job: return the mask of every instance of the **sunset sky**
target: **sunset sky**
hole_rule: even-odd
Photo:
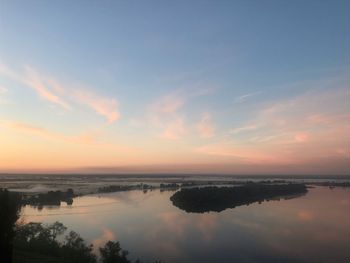
[[[350,1],[104,1],[28,1],[0,0],[0,172],[110,172],[122,173],[126,172],[263,174],[350,175]]]

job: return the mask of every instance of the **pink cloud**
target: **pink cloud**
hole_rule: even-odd
[[[55,140],[72,143],[83,144],[92,144],[96,143],[96,135],[91,133],[85,133],[78,135],[66,135],[58,133],[53,132],[41,127],[26,123],[13,121],[7,121],[2,120],[0,123],[0,127],[4,127],[12,130],[17,132],[29,134],[33,135],[50,140]]]
[[[71,104],[82,104],[87,106],[92,109],[98,114],[105,117],[110,124],[120,118],[117,101],[113,98],[102,96],[90,90],[83,88],[76,88],[75,85],[63,85],[61,84],[53,78],[45,75],[37,71],[30,67],[25,67],[25,70],[23,74],[14,71],[5,65],[0,63],[0,74],[31,87],[43,99],[66,110],[70,110],[72,108]]]
[[[73,92],[73,96],[75,100],[76,101],[87,106],[91,108],[98,114],[103,116],[107,119],[108,123],[112,123],[119,119],[120,115],[118,109],[118,104],[116,100],[112,98],[110,98],[102,97],[90,91],[84,90],[77,90]]]
[[[309,134],[304,132],[305,133],[297,133],[294,137],[295,141],[301,143],[308,141],[309,137]]]
[[[149,107],[147,119],[148,119],[148,124],[151,126],[161,130],[160,137],[164,139],[172,140],[176,140],[181,138],[185,134],[187,130],[184,119],[179,112],[184,105],[187,98],[180,92],[178,91],[171,94],[162,97],[152,103]]]
[[[40,97],[46,100],[67,110],[70,109],[70,105],[51,89],[50,84],[47,80],[47,78],[30,67],[26,67],[24,73],[18,73],[14,71],[8,67],[4,64],[0,63],[0,74],[13,80],[24,84],[30,87],[37,92]]]
[[[252,131],[258,129],[258,125],[251,124],[253,125],[248,125],[240,127],[237,127],[230,130],[231,135],[232,134],[236,134],[247,131]]]
[[[186,100],[187,99],[183,96],[177,93],[169,95],[168,95],[161,98],[157,101],[152,104],[151,106],[151,110],[153,113],[158,115],[165,114],[173,113],[179,110],[184,104]]]
[[[289,164],[295,160],[290,156],[280,155],[282,154],[273,150],[265,150],[267,149],[239,145],[224,141],[224,142],[202,146],[195,149],[195,152],[208,155],[219,156],[226,158],[226,160],[233,159],[239,162],[244,163],[253,163],[285,164]]]
[[[211,119],[211,115],[209,113],[205,113],[202,117],[200,122],[196,125],[197,130],[199,133],[200,137],[205,138],[210,138],[214,136],[215,134],[215,128],[213,124]]]
[[[303,94],[290,99],[278,101],[258,111],[256,117],[252,119],[245,125],[233,129],[229,132],[234,135],[239,134],[239,137],[233,136],[234,142],[226,138],[222,144],[226,149],[210,149],[211,155],[215,152],[218,154],[230,154],[249,158],[249,154],[253,157],[260,157],[257,159],[264,159],[267,155],[269,160],[273,160],[272,156],[292,162],[299,163],[312,163],[323,162],[327,158],[336,162],[342,158],[346,158],[346,153],[350,151],[350,107],[349,103],[350,97],[350,93],[348,89],[340,88],[334,88],[331,90],[317,90],[309,91]]]
[[[194,89],[187,89],[189,90],[180,89],[165,96],[159,98],[149,106],[148,117],[149,122],[152,126],[162,130],[161,137],[165,139],[176,140],[184,136],[192,127],[185,122],[185,113],[183,110],[186,102],[190,99],[195,97],[207,95],[213,92],[213,89],[203,88],[198,88]],[[200,122],[195,127],[200,136],[204,138],[208,138],[214,136],[215,128],[211,121],[211,118],[209,114],[204,114]]]
[[[161,135],[162,138],[172,140],[176,140],[182,137],[186,132],[186,130],[183,119],[179,117],[177,117],[166,125],[162,134]]]
[[[23,81],[25,83],[32,88],[38,93],[40,97],[54,104],[56,104],[67,110],[71,108],[69,104],[65,101],[52,90],[50,90],[50,84],[45,77],[43,77],[36,72],[36,71],[29,67],[27,67],[26,70],[26,75]]]

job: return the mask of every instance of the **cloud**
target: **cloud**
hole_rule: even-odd
[[[0,74],[30,87],[43,99],[66,110],[70,110],[74,107],[72,105],[80,104],[88,107],[95,111],[99,115],[105,117],[108,123],[112,123],[119,119],[120,115],[116,99],[98,94],[90,89],[84,88],[71,84],[65,84],[63,85],[53,78],[38,71],[31,67],[25,67],[23,73],[17,73],[5,65],[0,63]]]
[[[234,128],[229,131],[229,133],[233,134],[237,134],[242,132],[256,130],[258,127],[258,125],[248,125],[246,126],[245,126]]]
[[[60,106],[66,110],[72,109],[71,108],[71,106],[62,98],[52,90],[52,86],[50,88],[50,84],[52,85],[52,82],[48,81],[45,77],[41,76],[38,72],[33,69],[29,67],[26,67],[26,73],[23,82],[32,88],[37,92],[40,97],[52,103]]]
[[[261,93],[260,91],[258,92],[250,93],[239,96],[236,98],[235,98],[234,102],[236,103],[240,103],[244,102],[249,98],[253,96],[255,96]]]
[[[184,118],[180,112],[186,101],[187,97],[183,93],[179,91],[175,91],[175,92],[159,98],[149,105],[147,115],[148,124],[152,127],[154,127],[161,130],[160,135],[161,138],[171,140],[176,140],[181,138],[186,132],[185,122]]]
[[[28,123],[12,121],[4,120],[0,120],[0,126],[11,130],[17,132],[34,135],[43,138],[50,140],[60,141],[65,142],[81,144],[92,144],[96,143],[96,138],[94,134],[90,133],[85,133],[75,136],[71,136],[53,132],[41,127],[33,125]]]
[[[294,137],[296,142],[301,142],[299,143],[306,142],[309,138],[309,134],[304,132],[302,133],[297,133]]]
[[[205,145],[195,148],[195,152],[207,155],[216,156],[223,161],[234,160],[241,160],[241,162],[267,163],[272,165],[285,164],[297,164],[305,169],[306,165],[317,167],[317,164],[328,165],[328,167],[346,167],[345,163],[350,161],[349,155],[350,149],[350,90],[346,88],[336,88],[330,89],[318,89],[310,90],[293,98],[275,102],[258,110],[255,116],[240,127],[236,127],[230,130],[230,134],[215,144]],[[348,173],[350,167],[346,165]]]
[[[257,163],[283,164],[287,164],[293,162],[293,158],[288,158],[277,153],[269,152],[262,149],[246,146],[244,146],[224,141],[218,143],[206,145],[204,146],[198,147],[194,150],[198,153],[215,156],[223,157],[227,160],[233,160],[237,161],[241,163]]]
[[[186,97],[181,94],[177,92],[177,93],[172,94],[162,97],[156,101],[150,106],[152,113],[156,114],[157,115],[169,114],[177,112],[184,104],[187,99]]]
[[[185,134],[186,134],[186,129],[184,124],[184,120],[180,117],[178,117],[173,120],[165,125],[163,133],[161,135],[162,138],[172,140],[176,140],[180,138]]]
[[[112,123],[119,119],[120,115],[118,109],[118,104],[116,100],[112,98],[110,98],[102,97],[96,94],[91,91],[85,90],[76,90],[71,93],[73,93],[73,97],[75,101],[85,105],[89,107],[94,110],[97,114],[104,116],[108,122],[108,123]]]
[[[201,120],[196,126],[198,132],[201,138],[210,138],[214,136],[215,134],[215,128],[213,124],[211,119],[211,115],[208,113],[204,113],[202,116]]]
[[[157,99],[152,103],[148,107],[147,119],[150,126],[161,130],[160,137],[164,139],[175,140],[182,138],[190,129],[190,125],[186,123],[186,116],[184,109],[187,101],[198,96],[204,96],[212,93],[214,89],[204,88],[195,88],[193,89],[179,89]],[[212,137],[215,129],[211,123],[210,116],[203,116],[202,122],[198,124],[197,129],[203,136]],[[138,123],[142,123],[139,120]]]
[[[67,110],[70,109],[69,104],[60,97],[60,96],[50,89],[51,88],[50,83],[47,78],[32,68],[27,66],[22,73],[18,73],[5,65],[6,64],[0,63],[0,75],[1,75],[28,86],[35,90],[40,97]]]

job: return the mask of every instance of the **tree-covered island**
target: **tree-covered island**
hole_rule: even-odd
[[[255,202],[259,202],[280,197],[286,197],[294,195],[303,194],[307,193],[307,188],[305,184],[274,184],[272,185],[256,183],[252,183],[241,186],[231,187],[219,187],[215,186],[190,188],[183,188],[170,197],[173,205],[187,212],[201,213],[213,211],[218,212],[241,205],[246,205]]]

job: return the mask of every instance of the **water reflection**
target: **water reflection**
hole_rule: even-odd
[[[157,260],[164,262],[300,262],[350,262],[350,253],[347,245],[350,234],[350,189],[342,188],[329,189],[324,187],[318,187],[310,190],[307,195],[294,199],[257,203],[226,210],[220,213],[189,214],[172,206],[169,197],[174,193],[170,192],[149,191],[145,194],[141,191],[135,191],[96,195],[75,198],[72,207],[62,206],[56,209],[49,209],[45,207],[40,211],[27,207],[23,208],[23,218],[27,221],[41,221],[51,223],[58,220],[70,228],[78,232],[88,241],[100,246],[109,239],[116,239],[122,242],[124,248],[133,252],[131,256],[144,259],[151,262]]]

